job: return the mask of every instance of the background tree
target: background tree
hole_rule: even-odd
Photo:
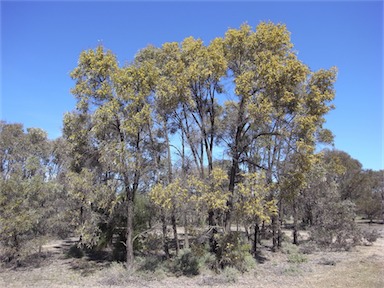
[[[8,124],[0,121],[0,152],[1,166],[0,185],[1,189],[0,198],[0,241],[5,248],[8,261],[18,257],[22,258],[33,252],[41,252],[41,247],[49,236],[62,236],[65,231],[62,224],[64,212],[58,206],[64,200],[61,185],[55,180],[55,176],[49,173],[54,158],[52,142],[47,139],[47,133],[37,128],[28,128],[25,133],[22,124]]]

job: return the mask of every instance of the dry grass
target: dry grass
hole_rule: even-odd
[[[221,274],[205,271],[200,275],[193,277],[176,277],[168,275],[162,270],[128,273],[121,264],[100,262],[85,259],[67,258],[60,251],[61,243],[51,243],[44,248],[52,254],[38,267],[20,268],[16,269],[4,268],[0,271],[0,287],[81,287],[85,286],[92,287],[239,287],[267,287],[271,288],[302,287],[346,287],[350,288],[359,287],[373,288],[384,287],[384,225],[375,224],[368,227],[371,229],[376,228],[381,235],[372,246],[359,246],[348,252],[317,252],[300,257],[292,257],[292,254],[287,253],[288,247],[284,253],[273,253],[266,249],[262,250],[263,264],[258,264],[255,269],[244,274],[237,274],[233,271],[227,271]]]

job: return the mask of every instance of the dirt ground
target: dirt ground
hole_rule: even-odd
[[[230,273],[218,275],[208,271],[203,271],[200,275],[193,277],[176,277],[158,273],[152,273],[128,274],[121,265],[112,265],[107,268],[108,263],[97,261],[65,257],[63,251],[71,245],[74,239],[70,239],[52,242],[45,246],[43,250],[51,252],[49,256],[36,267],[20,268],[15,269],[7,268],[0,268],[0,287],[101,287],[237,287],[268,287],[272,288],[301,287],[362,287],[366,288],[375,287],[379,288],[384,287],[384,225],[374,224],[365,225],[364,229],[375,229],[380,233],[380,237],[370,246],[358,246],[347,252],[317,252],[310,254],[305,254],[305,261],[292,262],[288,260],[289,254],[280,252],[274,253],[267,250],[262,252],[262,263],[258,263],[254,270],[244,273]]]

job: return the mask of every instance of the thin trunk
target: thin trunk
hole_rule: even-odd
[[[277,251],[278,244],[277,241],[278,243],[277,237],[278,239],[277,230],[277,226],[278,218],[275,214],[273,217],[272,215],[272,239],[273,243],[272,247],[272,251],[275,252]]]
[[[254,231],[253,248],[253,252],[255,257],[256,257],[257,251],[257,246],[259,230],[259,226],[256,222],[255,224],[254,227]]]
[[[265,221],[263,221],[262,224],[260,236],[261,239],[265,239],[266,236],[266,232]]]
[[[171,151],[169,138],[167,124],[167,120],[164,120],[163,124],[163,128],[165,132],[165,137],[167,149],[167,160],[168,180],[168,184],[171,184],[173,180],[172,166]]]
[[[176,255],[180,254],[179,253],[179,244],[177,231],[176,218],[175,213],[175,209],[172,210],[171,220],[172,226],[174,237],[174,239],[176,247]]]
[[[167,259],[170,258],[168,243],[167,238],[167,229],[165,213],[164,212],[162,208],[161,213],[162,231],[162,235],[163,247],[165,255]]]
[[[189,244],[188,229],[188,225],[187,216],[185,212],[184,214],[184,243],[185,241],[184,246],[184,248],[187,249],[189,248]]]
[[[297,206],[297,202],[295,198],[293,201],[293,244],[298,245],[298,223]]]
[[[133,265],[134,256],[133,251],[133,228],[134,206],[134,191],[133,191],[128,187],[126,188],[127,192],[127,212],[126,233],[126,258],[127,269],[131,269]]]
[[[278,228],[277,226],[278,231],[277,236],[277,244],[278,248],[281,248],[282,244],[282,229],[281,231],[283,220],[283,212],[282,199],[280,199],[279,204],[278,222]]]

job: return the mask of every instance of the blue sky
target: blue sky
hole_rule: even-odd
[[[313,70],[338,66],[338,79],[335,86],[336,90],[335,109],[327,117],[326,127],[332,130],[335,135],[335,147],[348,153],[363,164],[364,169],[384,169],[383,146],[383,1],[362,2],[340,1],[308,2],[300,1],[264,2],[258,1],[236,2],[163,2],[159,1],[143,2],[120,1],[114,2],[86,1],[43,2],[29,1],[1,1],[1,11],[1,77],[0,118],[10,123],[23,123],[25,127],[39,127],[47,131],[52,139],[61,135],[63,113],[74,109],[75,103],[74,97],[69,92],[75,83],[69,77],[70,71],[76,67],[78,58],[82,50],[94,48],[101,42],[116,54],[121,65],[131,61],[137,51],[149,44],[159,46],[165,42],[180,41],[189,36],[200,38],[207,44],[215,37],[223,36],[227,28],[237,28],[246,22],[255,28],[262,20],[286,24],[299,58]]]

